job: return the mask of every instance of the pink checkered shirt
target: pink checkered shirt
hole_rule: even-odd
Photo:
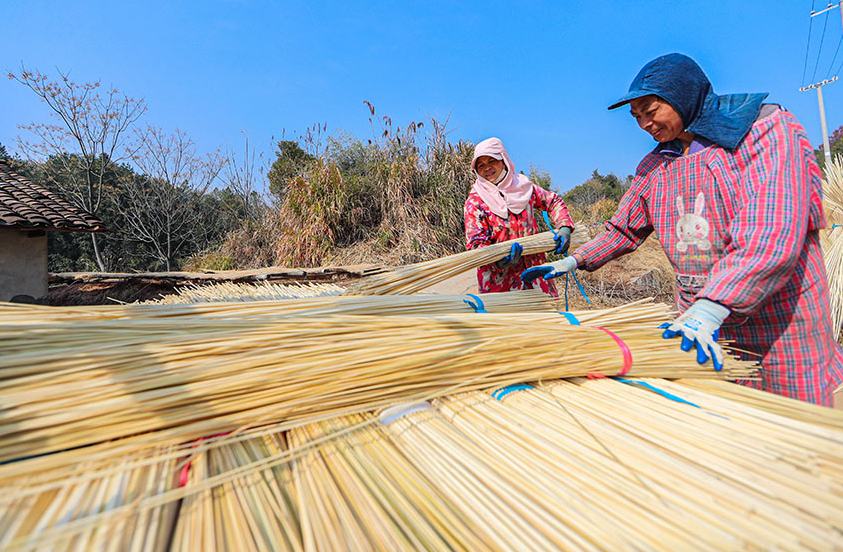
[[[632,184],[603,233],[575,251],[586,270],[595,270],[610,260],[634,250],[654,231],[676,271],[678,307],[683,312],[698,298],[706,298],[728,307],[733,312],[722,327],[720,336],[757,355],[744,358],[761,360],[762,369],[761,389],[817,404],[831,405],[833,392],[843,379],[843,349],[834,341],[830,317],[828,284],[817,230],[826,225],[822,205],[821,173],[803,127],[786,110],[778,109],[756,121],[745,139],[733,152],[713,144],[681,158],[654,152],[642,159]]]

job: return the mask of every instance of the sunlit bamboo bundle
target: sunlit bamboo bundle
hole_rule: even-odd
[[[346,293],[362,295],[405,294],[416,293],[433,285],[469,270],[498,261],[508,254],[513,243],[517,241],[523,248],[523,255],[529,255],[551,251],[556,247],[552,232],[545,232],[496,244],[410,265],[401,266],[389,271],[365,277],[348,286]],[[586,240],[585,230],[578,228],[571,237],[572,245],[579,245]]]
[[[843,156],[838,156],[831,162],[826,164],[823,186],[825,212],[830,229],[820,232],[829,286],[832,319],[837,338],[840,339],[843,328]]]
[[[4,398],[4,414],[0,423],[0,460],[161,430],[161,438],[191,439],[241,426],[283,420],[305,420],[322,414],[360,412],[401,400],[444,393],[456,385],[471,388],[535,379],[627,373],[632,376],[750,378],[756,374],[752,364],[728,358],[723,371],[715,373],[651,329],[618,329],[617,336],[599,328],[571,326],[558,314],[498,314],[490,313],[424,317],[398,316],[389,317],[361,316],[294,317],[269,321],[213,319],[192,323],[188,320],[112,320],[66,324],[0,325],[0,335],[9,336],[0,342],[0,393]]]
[[[146,454],[136,454],[130,458],[136,463],[130,466],[127,457],[117,457],[105,462],[81,462],[63,469],[60,478],[54,477],[41,492],[20,493],[41,486],[45,483],[36,476],[3,481],[0,512],[0,548],[7,550],[13,542],[20,549],[42,550],[46,549],[109,550],[165,550],[178,514],[178,503],[174,501],[123,516],[114,523],[105,523],[70,532],[65,536],[45,546],[27,543],[47,529],[56,529],[118,507],[133,504],[139,499],[171,491],[177,484],[177,460],[166,456],[170,449],[157,447],[148,450]]]
[[[120,319],[168,319],[177,317],[246,319],[259,318],[267,319],[292,316],[355,315],[439,315],[481,311],[501,313],[552,312],[558,309],[558,301],[538,290],[519,290],[517,291],[476,295],[432,295],[428,294],[373,296],[339,296],[271,301],[220,303],[198,303],[186,305],[140,304],[93,306],[51,307],[24,304],[0,303],[0,321],[5,324],[33,324]],[[571,312],[571,321],[587,325],[600,325],[614,327],[619,324],[656,326],[674,313],[670,308],[647,298],[613,308]]]
[[[823,252],[828,280],[832,322],[836,336],[839,340],[843,326],[843,227],[835,227],[821,234]]]
[[[843,431],[843,411],[819,406],[777,395],[742,385],[714,380],[692,379],[694,380],[679,380],[675,383],[712,395],[723,398],[761,410],[803,422],[824,426],[829,428]]]
[[[413,409],[392,408],[376,419],[369,414],[322,421],[293,430],[289,448],[271,431],[262,440],[222,436],[215,448],[199,450],[193,458],[172,548],[176,549],[299,549],[295,523],[299,523],[302,548],[317,550],[380,549],[724,549],[834,549],[843,542],[843,432],[789,419],[665,380],[641,380],[677,400],[616,381],[583,379],[499,390],[456,394]],[[54,527],[28,534],[38,548],[63,549],[79,531],[56,536]],[[90,526],[101,532],[122,526],[120,517],[109,516],[109,504]],[[255,465],[255,460],[282,458],[280,463]],[[40,496],[46,506],[55,509],[50,496]],[[213,483],[212,477],[234,475]]]
[[[9,303],[0,303],[0,322],[7,324],[40,324],[48,322],[74,322],[79,320],[144,319],[191,319],[214,318],[241,319],[269,319],[293,316],[358,315],[434,315],[473,312],[477,309],[500,313],[539,312],[555,312],[557,307],[555,299],[536,289],[486,294],[482,296],[417,294],[412,296],[393,295],[389,296],[332,296],[274,301],[214,302],[186,304],[138,304],[95,306],[54,307]],[[664,311],[654,306],[635,303],[629,307],[629,317],[646,312],[650,318]],[[616,319],[607,311],[590,311],[583,314],[586,319],[600,319],[605,312],[607,323]],[[622,307],[620,314],[622,319],[626,313]]]
[[[222,282],[206,285],[190,285],[177,288],[175,294],[167,295],[159,299],[145,302],[144,304],[183,304],[213,302],[252,301],[269,301],[300,298],[339,295],[345,291],[344,287],[331,283],[310,283],[280,284],[267,282],[255,283],[247,283]]]
[[[293,462],[293,470],[305,547],[310,550],[474,550],[495,548],[495,541],[485,535],[481,526],[470,522],[459,510],[458,506],[441,496],[436,487],[411,465],[379,425],[366,425],[342,438],[331,440]],[[316,439],[364,423],[369,416],[348,416],[291,430],[291,445],[304,447]]]
[[[561,382],[550,385],[547,390],[516,392],[499,401],[478,393],[444,398],[437,402],[442,412],[463,432],[459,438],[442,422],[435,426],[424,418],[430,414],[413,414],[403,425],[395,423],[396,439],[411,448],[410,459],[439,473],[438,480],[453,479],[462,466],[469,466],[478,478],[509,497],[517,489],[531,498],[532,504],[558,514],[567,527],[588,542],[597,542],[610,549],[633,547],[649,549],[789,549],[834,548],[843,544],[840,531],[843,524],[843,434],[737,405],[696,392],[682,398],[697,402],[699,408],[609,380],[578,383]],[[502,478],[509,479],[510,487],[503,487]]]
[[[669,317],[672,311],[662,303],[654,303],[651,297],[617,307],[588,311],[572,311],[572,320],[587,325],[607,326],[618,330],[626,326],[633,328],[655,327]],[[84,317],[101,311],[104,307],[69,307],[65,309],[49,307],[35,307],[36,313],[29,312],[30,305],[0,304],[0,311],[4,312],[4,320],[8,322],[13,318],[9,313],[18,313],[20,322],[32,323],[48,317],[50,321],[76,321],[79,314]],[[507,307],[510,301],[517,310],[529,310],[531,305],[540,310],[553,307],[552,299],[537,290],[527,290],[495,294],[484,294],[485,306],[494,312]],[[135,449],[131,448],[131,438],[93,448],[82,450],[67,451],[59,457],[43,457],[27,464],[54,466],[56,462],[72,463],[81,460],[110,454],[111,449],[116,454],[132,454]],[[413,306],[426,296],[416,295],[412,296],[377,296],[332,298],[341,301],[369,301],[375,304],[394,300]],[[0,466],[0,481],[5,477],[16,477],[15,465]],[[157,434],[154,442],[179,445],[180,439]],[[245,314],[235,309],[224,309],[219,315],[241,316]],[[116,309],[119,313],[124,308],[134,311],[134,306],[109,306],[108,309]],[[369,314],[384,314],[387,310],[380,308]],[[454,296],[454,306],[458,305],[458,300],[464,296]],[[397,309],[388,311],[394,314],[407,311]],[[312,303],[306,303],[312,307],[319,311]],[[463,309],[468,310],[467,306],[463,304]],[[352,312],[369,312],[364,310]]]
[[[587,325],[606,326],[617,331],[625,327],[638,328],[655,327],[671,315],[670,309],[662,303],[656,303],[651,299],[645,299],[625,305],[608,309],[588,311],[572,311],[572,320]],[[0,465],[0,486],[4,478],[14,478],[37,469],[54,469],[80,461],[109,456],[113,454],[117,456],[134,453],[134,439],[124,439],[119,441],[104,443],[95,447],[66,451],[60,456],[53,455],[32,460],[26,463],[27,470],[20,469],[22,463]],[[489,294],[483,295],[493,311],[499,308],[496,298],[503,300],[509,297],[531,297],[538,300],[537,304],[552,300],[543,293],[533,290],[499,294]],[[143,437],[144,442],[166,443],[175,446],[182,443],[178,433],[170,433]],[[392,298],[412,303],[422,296],[368,296],[355,299],[379,301],[388,301]],[[22,316],[21,320],[38,320],[50,313],[55,313],[55,309],[48,307],[37,307],[47,311],[36,316]],[[24,309],[28,306],[14,305],[5,305],[15,309]],[[11,317],[5,315],[4,320],[8,321]],[[102,307],[81,307],[99,309]],[[351,300],[350,296],[344,300]],[[78,311],[68,309],[74,313]]]
[[[268,469],[256,471],[214,487],[185,497],[182,501],[171,549],[189,552],[200,550],[303,550],[299,519],[294,504],[291,470],[288,463]],[[242,465],[279,454],[287,448],[283,434],[277,433],[266,436],[222,445],[197,454],[191,459],[186,486],[187,490],[210,477],[232,470]]]
[[[843,156],[838,156],[833,159],[831,163],[827,163],[824,171],[825,177],[823,184],[823,196],[826,215],[830,224],[843,224]]]

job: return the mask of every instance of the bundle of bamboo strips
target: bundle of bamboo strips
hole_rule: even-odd
[[[333,316],[280,318],[272,320],[209,319],[205,320],[177,319],[78,321],[72,323],[0,325],[0,334],[9,336],[0,343],[0,392],[4,397],[4,415],[0,423],[0,459],[8,459],[154,431],[161,432],[155,437],[189,439],[250,424],[303,420],[319,415],[360,412],[400,400],[440,394],[456,384],[474,388],[517,381],[625,372],[632,376],[750,378],[755,375],[755,366],[728,357],[723,372],[715,373],[651,329],[618,328],[616,337],[599,328],[570,326],[559,314],[486,314],[417,317]]]
[[[168,448],[156,447],[134,452],[131,457],[115,456],[103,462],[82,461],[53,473],[36,470],[25,477],[5,478],[0,481],[3,492],[0,500],[0,548],[7,550],[14,541],[39,534],[43,530],[61,526],[134,503],[138,500],[170,491],[175,487],[177,480],[176,460],[171,456]],[[62,542],[62,549],[95,550],[161,550],[166,548],[178,514],[178,502],[170,501],[120,519],[118,523],[89,526],[69,534]],[[42,545],[26,549],[46,549]]]
[[[0,480],[7,478],[13,479],[38,468],[48,470],[61,470],[62,466],[71,465],[83,460],[92,460],[133,453],[144,443],[168,444],[174,446],[174,457],[184,453],[178,451],[183,440],[178,431],[162,431],[153,433],[68,451],[60,455],[54,455],[37,458],[26,463],[27,472],[17,470],[21,463],[0,465]],[[608,309],[585,311],[573,311],[572,314],[585,326],[605,326],[617,331],[627,328],[655,327],[672,315],[672,311],[664,304],[654,303],[651,298]],[[510,298],[529,296],[539,301],[550,301],[547,296],[537,291],[526,291],[484,295],[490,305],[497,305],[496,298],[506,301]],[[394,296],[397,300],[413,305],[421,296]],[[40,311],[36,313],[22,317],[22,321],[35,321],[46,315]],[[381,297],[370,296],[363,299],[374,301],[370,305],[377,306],[379,301],[387,301],[391,299],[387,296]],[[360,310],[361,314],[382,315],[386,310],[379,308],[372,311]],[[17,313],[26,312],[26,306],[10,305]],[[240,314],[235,310],[225,310],[228,316],[235,316]],[[52,308],[36,307],[50,313],[56,313]],[[206,439],[203,446],[208,446],[217,439]],[[102,307],[81,307],[83,313],[87,313],[86,309],[98,309]],[[75,321],[75,315],[64,321]],[[281,431],[284,427],[277,427],[277,431]],[[70,308],[73,313],[78,312]],[[241,433],[247,435],[248,431]]]
[[[266,282],[245,284],[247,283],[222,282],[204,285],[193,284],[178,288],[175,294],[167,295],[159,299],[145,302],[144,304],[181,304],[213,302],[244,301],[266,301],[338,295],[345,291],[344,287],[331,283],[311,283],[281,284]]]
[[[427,261],[395,268],[393,270],[365,277],[355,282],[348,287],[346,294],[363,295],[407,294],[416,293],[438,283],[469,270],[498,261],[508,254],[513,243],[518,242],[523,248],[523,256],[551,251],[556,247],[552,232],[545,232],[538,234],[524,237]],[[585,242],[585,231],[579,228],[572,236],[572,246]]]
[[[610,380],[581,380],[542,383],[536,388],[502,393],[472,392],[445,397],[406,415],[350,415],[304,425],[288,433],[225,437],[193,457],[187,486],[133,502],[109,501],[107,495],[74,526],[73,504],[49,490],[31,498],[13,515],[30,520],[4,541],[21,548],[86,549],[100,542],[94,536],[135,530],[144,513],[183,498],[172,547],[179,550],[219,548],[254,550],[430,549],[434,550],[613,549],[675,550],[680,549],[834,549],[843,545],[843,432],[779,416],[670,381],[650,379],[644,381],[689,402],[674,402],[649,391]],[[21,490],[5,488],[1,500],[15,500]],[[96,493],[75,481],[77,494]],[[131,467],[131,455],[119,459]]]
[[[226,482],[221,485],[186,496],[181,504],[178,522],[174,535],[172,549],[190,552],[197,550],[303,550],[299,520],[294,504],[291,470],[287,463],[271,468],[253,472]],[[229,444],[210,449],[192,459],[186,489],[209,478],[246,464],[282,453],[287,447],[284,434],[276,433]]]
[[[838,430],[843,430],[843,411],[819,406],[774,394],[743,385],[737,385],[733,383],[713,380],[692,379],[694,380],[677,380],[677,384],[704,392],[709,395],[721,397],[765,411],[789,418]]]
[[[440,496],[435,485],[409,464],[399,449],[389,441],[383,428],[365,424],[369,417],[352,416],[298,428],[290,432],[292,442],[304,447],[315,439],[355,426],[362,426],[343,439],[334,439],[293,462],[293,472],[305,548],[311,550],[367,549],[386,550],[470,550],[472,543],[482,544],[486,550],[493,546],[491,539],[481,540],[474,536],[481,531],[476,524],[466,523],[455,506]]]
[[[832,320],[837,339],[843,335],[843,156],[838,156],[831,162],[826,164],[823,186],[825,212],[830,226],[828,230],[821,232],[821,236],[827,274],[828,278]]]
[[[314,317],[339,314],[384,316],[389,315],[431,315],[473,312],[474,307],[466,305],[467,295],[429,295],[420,294],[411,296],[332,296],[274,301],[212,302],[188,304],[140,304],[92,306],[54,307],[0,302],[0,320],[5,324],[36,324],[85,320],[193,319],[221,318],[230,319],[269,319],[291,317]],[[486,310],[499,313],[537,312],[555,312],[557,307],[556,300],[538,290],[524,290],[511,292],[484,294],[481,300]],[[628,311],[621,310],[621,318],[646,304],[643,308],[649,315],[668,312],[663,308],[659,308],[649,300],[631,304]],[[606,311],[590,311],[584,314],[587,319],[600,318]],[[472,297],[469,302],[477,303]]]
[[[440,400],[440,411],[472,442],[471,463],[484,466],[479,478],[508,497],[517,492],[552,515],[573,535],[593,544],[610,543],[611,550],[634,545],[646,549],[821,548],[840,545],[843,507],[841,471],[843,467],[843,433],[818,428],[696,393],[681,395],[701,408],[683,404],[609,380],[584,383],[560,382],[536,390],[512,393],[502,403],[476,393]],[[413,462],[433,462],[439,471],[470,464],[462,454],[471,450],[454,437],[443,448],[436,445],[448,439],[444,424],[432,431],[419,413],[394,429],[403,443],[413,447]],[[502,487],[488,478],[495,472],[509,480],[509,487]],[[681,387],[664,382],[652,382],[678,394]],[[579,547],[571,539],[560,547]],[[432,449],[444,455],[436,462]],[[550,536],[563,536],[561,528]],[[583,521],[574,518],[576,508]]]

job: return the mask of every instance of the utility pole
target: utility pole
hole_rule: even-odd
[[[799,92],[805,92],[812,89],[816,89],[817,93],[823,141],[823,147],[826,164],[831,163],[831,153],[825,113],[824,101],[823,98],[822,87],[833,83],[838,80],[838,75],[831,76],[831,78],[799,88]],[[843,25],[843,0],[841,0],[835,4],[830,1],[824,9],[817,11],[812,11],[809,16],[812,18],[839,8],[841,16],[841,25]]]
[[[817,93],[822,133],[824,153],[827,164],[831,162],[831,155],[829,139],[825,113],[824,103],[822,91],[822,87],[835,82],[839,79],[836,75],[831,78],[800,88],[799,91],[804,92],[812,89],[816,89]]]

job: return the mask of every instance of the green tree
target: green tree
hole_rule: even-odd
[[[568,203],[582,208],[587,207],[602,199],[610,199],[615,201],[619,201],[629,184],[623,181],[613,174],[602,175],[595,169],[588,180],[564,194],[563,199]]]
[[[10,158],[10,156],[5,146],[1,143],[0,144],[0,160],[6,160]]]
[[[552,185],[552,178],[549,172],[545,171],[533,166],[531,166],[529,173],[529,177],[530,181],[537,185],[546,190],[550,190]]]
[[[270,192],[278,198],[283,198],[290,181],[294,178],[306,174],[317,158],[305,151],[297,141],[287,140],[282,140],[277,143],[276,158],[272,164],[268,174]]]
[[[833,159],[839,156],[843,156],[843,124],[833,132],[829,138],[830,148]],[[824,169],[825,163],[824,148],[822,144],[816,151],[815,149],[815,154],[821,167]]]

